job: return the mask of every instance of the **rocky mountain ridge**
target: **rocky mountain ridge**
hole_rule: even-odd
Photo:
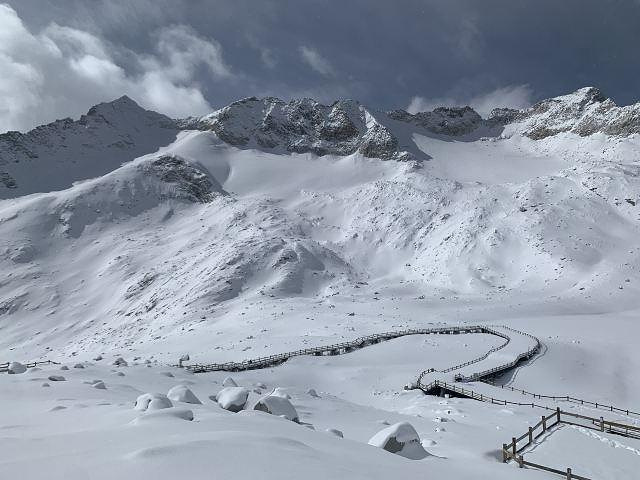
[[[441,136],[462,141],[471,141],[483,137],[506,137],[519,134],[535,141],[566,132],[582,136],[598,133],[622,137],[640,133],[640,104],[619,107],[594,87],[586,87],[570,94],[544,100],[524,110],[497,108],[485,119],[469,107],[439,107],[430,112],[409,113],[403,110],[384,112],[372,110],[354,100],[341,100],[327,106],[309,98],[286,101],[272,97],[242,99],[206,116],[175,120],[142,108],[126,96],[111,102],[96,105],[78,120],[64,119],[36,128],[27,133],[9,132],[0,135],[0,199],[66,188],[76,181],[103,175],[125,162],[171,143],[181,130],[213,131],[224,143],[243,149],[251,148],[276,153],[310,153],[320,156],[326,155],[343,156],[359,153],[364,157],[388,160],[426,160],[430,157],[416,147],[413,135]]]

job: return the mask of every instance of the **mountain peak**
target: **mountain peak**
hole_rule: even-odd
[[[102,102],[91,107],[87,113],[88,116],[102,115],[115,112],[130,111],[139,111],[144,113],[145,109],[132,99],[126,95],[124,95],[116,99],[108,102]]]

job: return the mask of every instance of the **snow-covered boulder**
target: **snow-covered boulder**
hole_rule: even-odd
[[[289,400],[291,399],[291,396],[285,392],[282,388],[278,387],[274,389],[270,395],[275,396],[281,397],[286,399]]]
[[[104,382],[102,381],[99,381],[92,383],[91,387],[98,389],[106,389],[106,386]]]
[[[299,417],[295,408],[288,399],[270,394],[262,398],[255,404],[254,409],[255,410],[266,412],[270,414],[280,416],[297,423],[299,422]]]
[[[65,365],[62,365],[60,368],[60,370],[66,371],[69,370],[69,367]]]
[[[309,388],[306,393],[310,396],[315,398],[319,398],[319,396],[316,390],[312,388]]]
[[[134,409],[144,411],[157,410],[174,407],[171,401],[166,395],[160,394],[146,393],[137,397],[136,403]]]
[[[192,421],[194,417],[193,411],[189,409],[176,407],[172,407],[148,412],[147,413],[136,418],[130,423],[133,425],[141,425],[149,423],[172,421],[176,419],[181,420]]]
[[[128,362],[121,357],[118,357],[113,363],[114,366],[128,366]]]
[[[85,368],[83,364],[81,363],[76,363],[74,366],[74,368],[79,369],[83,369]]]
[[[187,387],[183,385],[177,385],[169,390],[167,397],[171,400],[175,402],[180,402],[194,404],[200,404],[202,403],[191,390]]]
[[[26,366],[25,366],[19,362],[10,362],[9,366],[8,367],[8,373],[11,374],[21,374],[26,372],[27,370]]]
[[[401,422],[390,426],[380,431],[369,440],[369,444],[410,459],[416,460],[424,458],[430,454],[422,447],[419,436],[413,426],[406,422]]]
[[[66,381],[66,379],[64,376],[58,375],[52,375],[48,377],[48,380],[57,382],[62,381]]]
[[[217,402],[223,409],[235,412],[242,410],[245,406],[249,395],[249,390],[243,387],[226,387],[219,392],[215,397]]]
[[[234,379],[230,377],[227,377],[223,380],[222,385],[224,387],[236,387],[238,386]]]
[[[331,434],[337,437],[342,438],[344,437],[343,432],[337,429],[332,428],[328,428],[327,430],[326,428],[326,432]]]

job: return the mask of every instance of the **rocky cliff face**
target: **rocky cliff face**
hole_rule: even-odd
[[[570,132],[584,137],[597,133],[601,133],[606,135],[625,136],[640,133],[640,103],[622,107],[617,106],[613,101],[602,94],[598,89],[591,87],[586,87],[567,95],[544,100],[527,109],[517,112],[509,123],[513,122],[521,133],[535,140],[541,139],[564,132]]]
[[[323,105],[311,99],[294,100],[287,102],[271,97],[260,99],[252,97],[241,100],[207,116],[195,119],[188,119],[181,122],[181,127],[213,131],[225,142],[241,148],[254,148],[301,153],[313,153],[317,155],[348,155],[358,151],[366,156],[387,159],[403,159],[407,153],[398,150],[398,141],[390,130],[383,124],[385,115],[381,113],[373,113],[357,102],[350,100],[338,101],[329,106]]]

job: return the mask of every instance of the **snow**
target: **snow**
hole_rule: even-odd
[[[225,387],[215,397],[221,408],[234,412],[238,412],[244,408],[249,395],[249,390],[243,387]]]
[[[8,373],[11,374],[19,374],[24,373],[28,370],[27,369],[24,365],[19,362],[14,361],[9,363],[8,368]]]
[[[298,413],[292,403],[286,397],[272,394],[268,394],[258,400],[254,406],[254,410],[256,410],[268,413],[272,415],[279,416],[291,421],[298,423],[299,419]]]
[[[407,422],[401,422],[390,426],[380,431],[369,440],[369,444],[383,449],[389,452],[414,460],[419,460],[425,458],[428,454],[421,445],[419,436],[414,427]]]
[[[236,387],[238,386],[234,379],[230,377],[226,377],[222,382],[222,386],[225,387]]]
[[[170,400],[174,402],[178,402],[194,404],[200,404],[202,403],[190,389],[184,385],[177,385],[169,390],[167,396]]]
[[[171,408],[173,405],[170,399],[166,396],[162,394],[156,394],[146,393],[137,397],[135,404],[135,409],[144,411],[151,410],[156,410],[168,408]]]
[[[0,375],[0,478],[50,479],[111,478],[121,479],[232,476],[236,478],[388,478],[392,476],[447,478],[551,478],[545,473],[501,463],[500,447],[537,422],[545,410],[524,406],[487,404],[468,399],[427,396],[416,390],[404,390],[424,369],[436,369],[423,379],[452,381],[455,374],[469,375],[508,362],[533,346],[532,339],[499,326],[503,325],[535,335],[543,342],[540,354],[497,380],[496,386],[470,381],[458,384],[481,394],[515,402],[530,402],[533,398],[510,387],[548,395],[571,396],[634,410],[640,396],[640,358],[637,353],[639,273],[640,135],[604,133],[619,126],[612,108],[602,113],[586,91],[552,101],[546,111],[533,110],[505,128],[456,136],[433,132],[414,119],[402,120],[367,110],[368,126],[388,129],[415,160],[396,161],[350,155],[293,153],[281,147],[229,146],[212,131],[178,131],[176,124],[163,125],[127,104],[94,110],[112,123],[88,119],[93,129],[87,133],[74,124],[66,140],[60,139],[60,125],[39,130],[53,147],[38,146],[38,158],[10,164],[19,188],[3,190],[0,210],[0,328],[0,360],[53,360],[71,366],[61,378],[59,365],[39,365],[19,375]],[[527,458],[592,478],[634,479],[639,445],[632,439],[562,426],[526,453]],[[174,365],[234,361],[352,340],[363,335],[414,328],[489,324],[510,336],[509,344],[496,351],[505,339],[485,334],[405,336],[336,356],[300,356],[266,369],[195,374]],[[572,402],[535,399],[537,404],[638,425],[638,418]],[[406,438],[415,458],[426,447],[431,454],[414,462],[366,444],[384,428],[384,438]],[[487,358],[446,374],[438,371],[483,357]],[[462,119],[467,127],[479,120],[467,110]],[[585,128],[598,124],[603,130],[584,136]],[[544,137],[544,125],[563,130]]]

